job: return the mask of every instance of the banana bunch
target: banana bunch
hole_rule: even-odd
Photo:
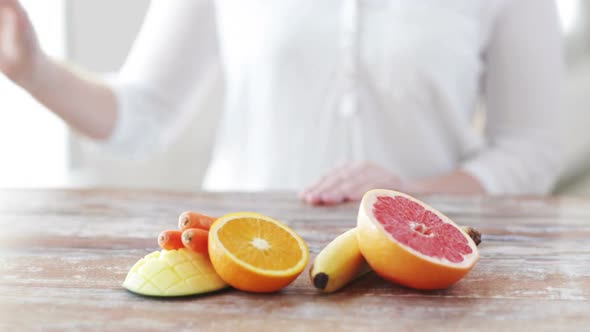
[[[345,232],[337,237],[324,248],[316,257],[310,269],[310,280],[315,288],[325,293],[333,293],[359,277],[371,271],[371,269],[362,255],[357,242],[356,227]],[[463,227],[464,231],[472,238],[478,246],[481,241],[481,233],[470,227]]]

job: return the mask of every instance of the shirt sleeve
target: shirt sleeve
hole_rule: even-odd
[[[498,14],[484,56],[486,72],[483,82],[483,87],[486,109],[486,146],[463,164],[463,170],[478,178],[489,194],[545,194],[553,188],[559,174],[563,157],[563,130],[561,110],[564,68],[563,61],[563,49],[555,4],[553,0],[520,0],[507,2]]]
[[[118,105],[117,121],[112,134],[101,146],[109,151],[135,157],[144,157],[166,146],[173,140],[195,110],[193,109],[195,96],[207,89],[207,85],[219,82],[220,66],[214,6],[211,1],[199,0],[152,0],[140,32],[123,67],[118,74],[106,76],[106,82],[113,89]]]

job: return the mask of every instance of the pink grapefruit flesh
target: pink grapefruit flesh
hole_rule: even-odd
[[[360,206],[357,224],[358,228],[357,236],[361,252],[375,271],[384,278],[409,287],[421,289],[439,289],[448,287],[466,275],[476,263],[479,256],[476,244],[464,231],[443,214],[424,203],[408,195],[390,190],[373,190],[365,194]]]
[[[445,259],[454,263],[459,263],[465,260],[463,256],[473,252],[468,240],[457,227],[445,222],[435,213],[426,209],[416,202],[402,196],[391,197],[387,196],[379,196],[373,207],[373,213],[375,218],[390,235],[401,244],[405,245],[426,256],[439,259]]]

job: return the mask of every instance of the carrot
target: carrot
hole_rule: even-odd
[[[181,237],[183,232],[176,230],[165,230],[160,233],[158,237],[158,243],[161,248],[167,250],[174,250],[184,248]]]
[[[179,217],[179,221],[178,226],[181,231],[192,228],[199,228],[208,231],[211,227],[216,218],[201,214],[191,211],[187,211],[182,213]]]
[[[188,249],[192,250],[199,253],[208,253],[208,231],[198,228],[191,228],[182,232],[182,237],[181,235],[183,245]]]

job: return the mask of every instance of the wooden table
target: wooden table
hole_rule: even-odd
[[[365,276],[338,293],[327,295],[317,294],[311,286],[305,271],[295,283],[279,293],[270,295],[249,294],[231,289],[207,296],[162,300],[140,297],[121,289],[121,284],[128,270],[136,260],[156,249],[156,236],[161,229],[174,228],[180,211],[191,209],[214,215],[245,210],[264,213],[286,222],[308,241],[313,256],[334,237],[355,224],[357,205],[353,204],[332,208],[315,208],[303,205],[291,193],[250,194],[170,193],[165,192],[94,190],[0,190],[0,331],[42,330],[47,331],[80,330],[114,331],[183,330],[279,331],[288,330],[311,331],[385,330],[389,331],[434,329],[501,330],[590,330],[590,200],[549,198],[545,199],[429,196],[422,198],[461,224],[474,226],[484,233],[480,262],[468,276],[450,289],[432,292],[414,291],[385,282],[373,274]]]

